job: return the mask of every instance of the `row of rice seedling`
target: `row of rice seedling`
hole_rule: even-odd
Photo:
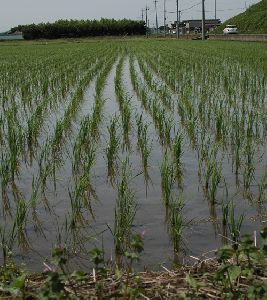
[[[70,192],[71,206],[71,218],[70,225],[72,229],[85,225],[85,216],[88,212],[93,219],[94,217],[91,200],[97,200],[97,194],[92,184],[91,177],[92,169],[95,163],[97,147],[97,142],[99,135],[99,131],[103,114],[103,108],[105,101],[102,96],[106,80],[109,73],[115,60],[115,55],[112,55],[106,62],[103,68],[100,72],[97,77],[95,88],[94,106],[90,115],[87,115],[82,119],[80,129],[75,140],[73,150],[73,160],[72,164],[74,180],[74,184],[73,188]]]
[[[123,85],[122,80],[122,76],[123,64],[125,60],[125,56],[122,56],[119,61],[116,70],[116,75],[114,80],[115,86],[115,90],[119,106],[120,113],[121,117],[122,125],[123,130],[124,144],[128,149],[130,148],[130,144],[129,135],[132,125],[131,124],[131,102],[128,96],[125,94]]]
[[[141,115],[136,115],[137,135],[137,149],[140,153],[143,167],[143,172],[146,185],[147,186],[150,180],[148,169],[149,165],[149,159],[152,149],[152,142],[148,134],[148,130],[149,126],[148,124],[144,122],[142,113]]]
[[[265,128],[263,117],[257,120],[257,113],[252,117],[251,111],[246,111],[248,107],[252,107],[251,105],[247,105],[240,108],[237,95],[234,102],[228,102],[229,86],[225,94],[225,88],[222,89],[222,84],[215,84],[211,78],[215,78],[218,82],[218,76],[210,76],[204,79],[202,74],[199,75],[204,84],[199,84],[200,89],[196,89],[197,83],[192,84],[193,78],[197,76],[200,72],[193,67],[191,76],[188,76],[189,80],[185,78],[182,84],[183,78],[176,72],[174,77],[185,89],[179,94],[181,95],[178,104],[179,112],[182,122],[186,125],[188,133],[194,145],[199,138],[200,134],[205,131],[209,134],[217,133],[214,136],[215,143],[222,144],[225,146],[235,144],[229,140],[229,133],[238,141],[243,141],[245,146],[245,140],[249,135],[244,132],[244,128],[252,134],[254,142],[248,141],[251,146],[258,141],[262,141],[259,133],[263,134],[264,130],[258,128]],[[244,171],[244,186],[248,186],[246,179],[250,178],[250,185],[251,183],[253,166],[246,167],[248,160],[242,162],[240,150],[241,148],[240,144],[236,142],[237,146],[235,148],[236,174],[239,168],[243,164],[243,168],[249,170],[249,172]],[[160,70],[163,80],[173,75],[169,69],[171,57],[166,55],[166,59],[161,59],[163,69]],[[206,91],[209,86],[209,90],[214,86],[222,90],[222,92],[215,92],[215,95],[219,94],[225,96],[225,101],[219,99],[222,97],[212,97],[213,104],[211,105],[207,100],[209,96]],[[263,102],[265,86],[264,80],[256,80],[263,85],[261,89],[260,100],[256,106]],[[155,59],[148,60],[156,71],[160,65],[155,63]],[[169,86],[176,92],[177,85],[175,82],[168,82]],[[234,122],[233,117],[237,117],[239,114],[243,120]],[[254,92],[254,83],[252,83],[252,91],[248,89],[248,95]],[[239,88],[235,88],[231,87],[231,90],[239,92]],[[261,111],[257,107],[253,106],[255,112]],[[237,111],[230,109],[233,104]],[[202,101],[199,103],[193,103],[198,99]],[[149,56],[153,57],[153,53],[149,52]],[[180,56],[177,60],[178,65],[180,62]],[[255,131],[253,128],[253,122],[255,122]],[[210,121],[215,120],[214,126]],[[239,127],[232,127],[233,123]],[[239,72],[233,69],[234,74]],[[249,95],[246,101],[249,103]],[[240,140],[243,131],[244,136]],[[247,120],[250,125],[246,126]],[[240,89],[245,90],[242,85]],[[204,85],[206,90],[202,90]],[[249,148],[246,153],[249,154]],[[207,79],[211,81],[207,83]],[[192,86],[194,86],[194,90],[192,90]],[[243,100],[245,101],[244,93]],[[253,160],[249,159],[250,163]],[[232,118],[232,111],[234,113]],[[163,51],[162,54],[165,58]],[[236,64],[238,69],[238,64]],[[233,130],[235,130],[233,135]]]
[[[130,71],[132,83],[135,90],[142,103],[142,104],[145,109],[151,116],[158,132],[160,142],[161,142],[162,146],[166,146],[170,145],[172,136],[174,129],[172,116],[169,116],[167,111],[161,104],[156,97],[151,95],[148,90],[145,86],[140,80],[135,70],[133,58],[130,58]]]
[[[169,91],[167,86],[160,80],[156,78],[156,74],[152,74],[147,65],[139,53],[137,53],[138,63],[140,67],[140,69],[142,73],[147,86],[155,93],[155,95],[159,96],[162,101],[163,104],[167,109],[172,110],[174,109],[174,105],[175,103],[171,94]]]
[[[158,47],[157,52],[151,47],[145,46],[141,54],[139,49],[135,51],[139,53],[139,62],[148,86],[154,91],[151,71],[146,66],[148,62],[153,71],[161,76],[162,81],[167,83],[174,93],[178,93],[177,107],[181,123],[191,141],[192,148],[197,151],[199,160],[199,172],[203,186],[203,191],[213,208],[218,201],[218,191],[224,189],[228,190],[227,185],[232,184],[226,181],[224,174],[226,158],[231,156],[233,148],[236,157],[232,156],[236,166],[235,175],[243,177],[243,190],[242,194],[251,198],[257,198],[257,191],[253,195],[250,190],[256,179],[256,164],[260,162],[260,154],[256,155],[266,141],[265,126],[266,121],[262,114],[266,105],[266,84],[263,73],[258,74],[250,87],[247,83],[238,87],[232,85],[237,83],[233,80],[228,84],[233,86],[224,86],[219,82],[220,76],[213,76],[203,77],[203,65],[207,70],[207,65],[203,61],[197,62],[194,58],[199,61],[199,57],[191,57],[185,62],[184,57],[189,56],[181,51],[179,56],[175,53],[175,57],[169,54],[164,47]],[[241,74],[254,73],[256,69],[242,69],[238,62],[231,66],[227,64],[232,76],[238,76],[237,81],[244,80]],[[257,95],[258,99],[257,104],[251,104],[250,98],[255,102],[255,86],[260,85]],[[165,176],[166,187],[171,187],[172,180],[166,180],[171,177]],[[181,154],[180,140],[176,139],[177,152]],[[248,91],[246,95],[239,93],[244,90]],[[218,90],[211,94],[214,86]],[[172,170],[168,170],[167,174],[173,174]],[[214,72],[208,66],[208,72]],[[238,100],[242,97],[242,106]],[[218,66],[218,58],[214,59]],[[163,183],[164,191],[168,191]],[[241,187],[237,185],[237,193]],[[177,166],[181,165],[178,160]]]
[[[10,108],[2,110],[4,122],[1,128],[5,129],[7,125],[8,130],[4,131],[2,143],[3,145],[3,153],[5,153],[6,157],[2,156],[2,163],[3,167],[1,169],[5,168],[4,181],[7,185],[9,180],[14,183],[15,177],[19,175],[20,166],[26,158],[27,151],[26,147],[32,148],[33,139],[36,142],[37,135],[41,127],[49,100],[54,106],[58,97],[52,88],[49,92],[49,96],[45,96],[43,101],[40,100],[42,94],[35,95],[28,94],[28,97],[36,97],[35,102],[33,101],[29,102],[29,111],[32,111],[35,107],[35,103],[36,101],[38,104],[34,112],[28,118],[28,114],[26,114],[26,119],[28,119],[25,124],[27,124],[24,128],[23,123],[25,122],[16,122],[19,117],[18,112],[20,112],[19,106],[19,102],[13,101],[7,101],[8,104],[12,103]],[[67,79],[64,75],[61,84],[57,81],[58,85],[59,90],[63,84],[65,89],[69,86]],[[74,82],[74,78],[71,72],[70,73],[69,78],[71,78],[70,82]],[[51,89],[50,88],[47,82],[47,89]],[[5,185],[2,189],[3,190],[7,189]],[[55,76],[59,76],[57,71]],[[34,81],[32,89],[36,83]],[[38,84],[37,89],[38,91]]]
[[[131,167],[127,158],[126,160],[122,162],[121,173],[121,178],[117,184],[118,194],[116,202],[114,232],[113,231],[115,250],[118,255],[123,254],[129,247],[132,237],[132,228],[136,212],[137,207],[135,199],[135,195],[133,190],[130,185],[130,182],[133,175],[131,173]]]
[[[159,138],[168,148],[173,149],[172,154],[167,150],[165,150],[160,168],[162,197],[166,211],[166,219],[170,236],[173,246],[175,257],[180,253],[184,225],[185,227],[184,207],[182,197],[176,194],[178,191],[175,183],[181,184],[182,172],[182,158],[183,138],[181,133],[172,138],[171,132],[175,130],[172,117],[162,108],[162,111],[158,113],[160,107],[163,107],[159,100],[162,100],[167,109],[172,109],[173,106],[169,105],[164,100],[167,94],[166,86],[162,84],[161,88],[157,88],[150,71],[139,61],[140,69],[143,73],[146,84],[150,87],[151,92],[155,93],[154,99],[149,101],[150,92],[146,91],[135,70],[133,58],[130,58],[130,71],[133,85],[144,106],[152,118],[158,131]],[[137,119],[138,138],[138,144],[142,144],[142,138],[146,139],[147,127],[143,125],[141,114]],[[160,93],[162,97],[157,98],[158,93]],[[166,123],[162,126],[161,120]],[[160,92],[162,88],[164,92]],[[147,153],[147,145],[145,149]]]
[[[117,168],[118,153],[120,148],[120,138],[118,132],[118,120],[117,116],[114,116],[111,120],[108,128],[109,138],[108,143],[106,149],[107,164],[108,174],[108,178],[110,178],[110,181],[113,186],[116,178]]]
[[[55,172],[57,167],[61,165],[60,160],[60,154],[65,139],[71,124],[71,120],[75,114],[79,107],[79,103],[82,99],[83,93],[89,82],[102,66],[105,58],[96,59],[96,56],[92,56],[90,60],[84,58],[77,65],[77,69],[75,69],[75,62],[71,61],[72,65],[64,70],[65,63],[60,70],[61,74],[55,73],[62,81],[61,86],[57,79],[47,82],[47,93],[41,93],[44,97],[43,101],[39,100],[40,96],[35,101],[29,102],[29,111],[32,110],[32,116],[27,114],[28,122],[28,126],[20,126],[16,119],[18,116],[19,106],[14,102],[8,110],[11,112],[10,117],[9,127],[12,134],[7,135],[9,142],[3,144],[8,146],[14,158],[4,157],[9,153],[3,149],[1,165],[1,185],[2,197],[5,201],[5,209],[10,209],[9,195],[8,186],[11,180],[12,185],[13,195],[22,203],[26,203],[26,198],[30,197],[27,207],[27,211],[33,206],[32,217],[37,227],[38,225],[36,210],[38,204],[42,198],[39,191],[44,191],[46,181],[49,176],[53,175],[56,184]],[[42,128],[46,115],[47,110],[56,110],[63,101],[64,96],[66,101],[66,97],[69,92],[70,100],[67,106],[62,119],[57,122],[54,133],[51,138],[47,138],[40,155],[36,157],[39,167],[39,175],[35,173],[32,182],[32,193],[28,193],[25,197],[18,192],[16,196],[14,193],[17,189],[15,185],[15,175],[18,176],[20,171],[20,164],[25,163],[21,161],[22,154],[26,153],[26,146],[34,140],[36,141],[37,136]],[[76,189],[75,199],[80,198],[86,199],[84,190],[90,183],[86,175],[76,184],[81,186]],[[89,160],[86,164],[84,174],[86,174],[91,162]],[[63,72],[67,71],[70,67],[69,76],[65,76]],[[36,143],[35,148],[39,151],[39,147]],[[58,87],[57,93],[52,89]],[[7,114],[6,108],[2,113]],[[59,89],[64,86],[64,91]],[[50,90],[50,84],[54,85]],[[19,129],[19,135],[15,132]],[[17,240],[20,244],[21,239]],[[29,99],[32,96],[28,95]],[[18,145],[21,145],[19,150]],[[25,228],[27,226],[25,221]]]
[[[88,84],[99,70],[101,63],[99,63],[94,70],[92,70],[88,73],[86,77],[82,79],[78,88],[67,108],[62,119],[57,122],[52,139],[47,141],[50,148],[50,154],[46,154],[48,163],[53,163],[55,168],[58,161],[60,152],[62,148],[62,144],[71,128],[72,120],[80,106],[83,96],[84,91]],[[103,86],[104,82],[102,75],[108,71],[104,70],[98,78],[96,86],[96,97],[95,106],[92,119],[92,131],[95,133],[98,127],[98,122],[101,117],[101,113],[102,99],[100,98],[102,86]],[[47,150],[46,146],[44,149]]]

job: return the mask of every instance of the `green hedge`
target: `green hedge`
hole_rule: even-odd
[[[22,31],[24,39],[30,40],[37,39],[56,39],[61,38],[80,37],[103,36],[112,35],[110,36],[129,35],[141,35],[145,34],[145,23],[142,21],[136,21],[125,19],[120,20],[108,19],[103,19],[99,20],[60,20],[53,23],[45,23],[25,25],[20,25],[11,29],[12,32],[17,30]]]

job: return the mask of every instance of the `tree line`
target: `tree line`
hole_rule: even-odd
[[[28,40],[39,39],[51,39],[79,37],[105,36],[110,35],[110,36],[131,35],[144,35],[146,30],[145,27],[145,22],[141,21],[137,21],[125,19],[120,20],[110,19],[103,19],[99,20],[59,20],[53,23],[45,23],[25,25],[20,25],[11,29],[11,32],[20,31],[22,32],[24,39]]]

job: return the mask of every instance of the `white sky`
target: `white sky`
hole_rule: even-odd
[[[141,11],[147,4],[150,9],[148,13],[151,27],[155,22],[155,12],[153,0],[77,0],[73,1],[69,0],[0,0],[0,32],[5,31],[19,24],[26,24],[53,21],[60,19],[99,19],[102,17],[120,19],[120,18],[141,19]],[[217,17],[223,21],[230,17],[235,15],[243,11],[252,4],[259,2],[259,0],[217,0]],[[201,18],[201,4],[189,10],[183,10],[201,2],[201,0],[179,0],[180,4],[180,9],[182,10],[181,20],[186,19],[190,19]],[[215,0],[206,0],[206,18],[214,18],[214,6]],[[163,0],[158,0],[158,8],[159,26],[163,23]],[[166,9],[169,13],[176,10],[176,0],[166,0]],[[167,13],[167,23],[176,20],[176,14]]]

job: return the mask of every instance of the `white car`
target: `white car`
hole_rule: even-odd
[[[236,34],[238,33],[237,26],[235,25],[226,25],[225,29],[223,31],[224,34]]]

